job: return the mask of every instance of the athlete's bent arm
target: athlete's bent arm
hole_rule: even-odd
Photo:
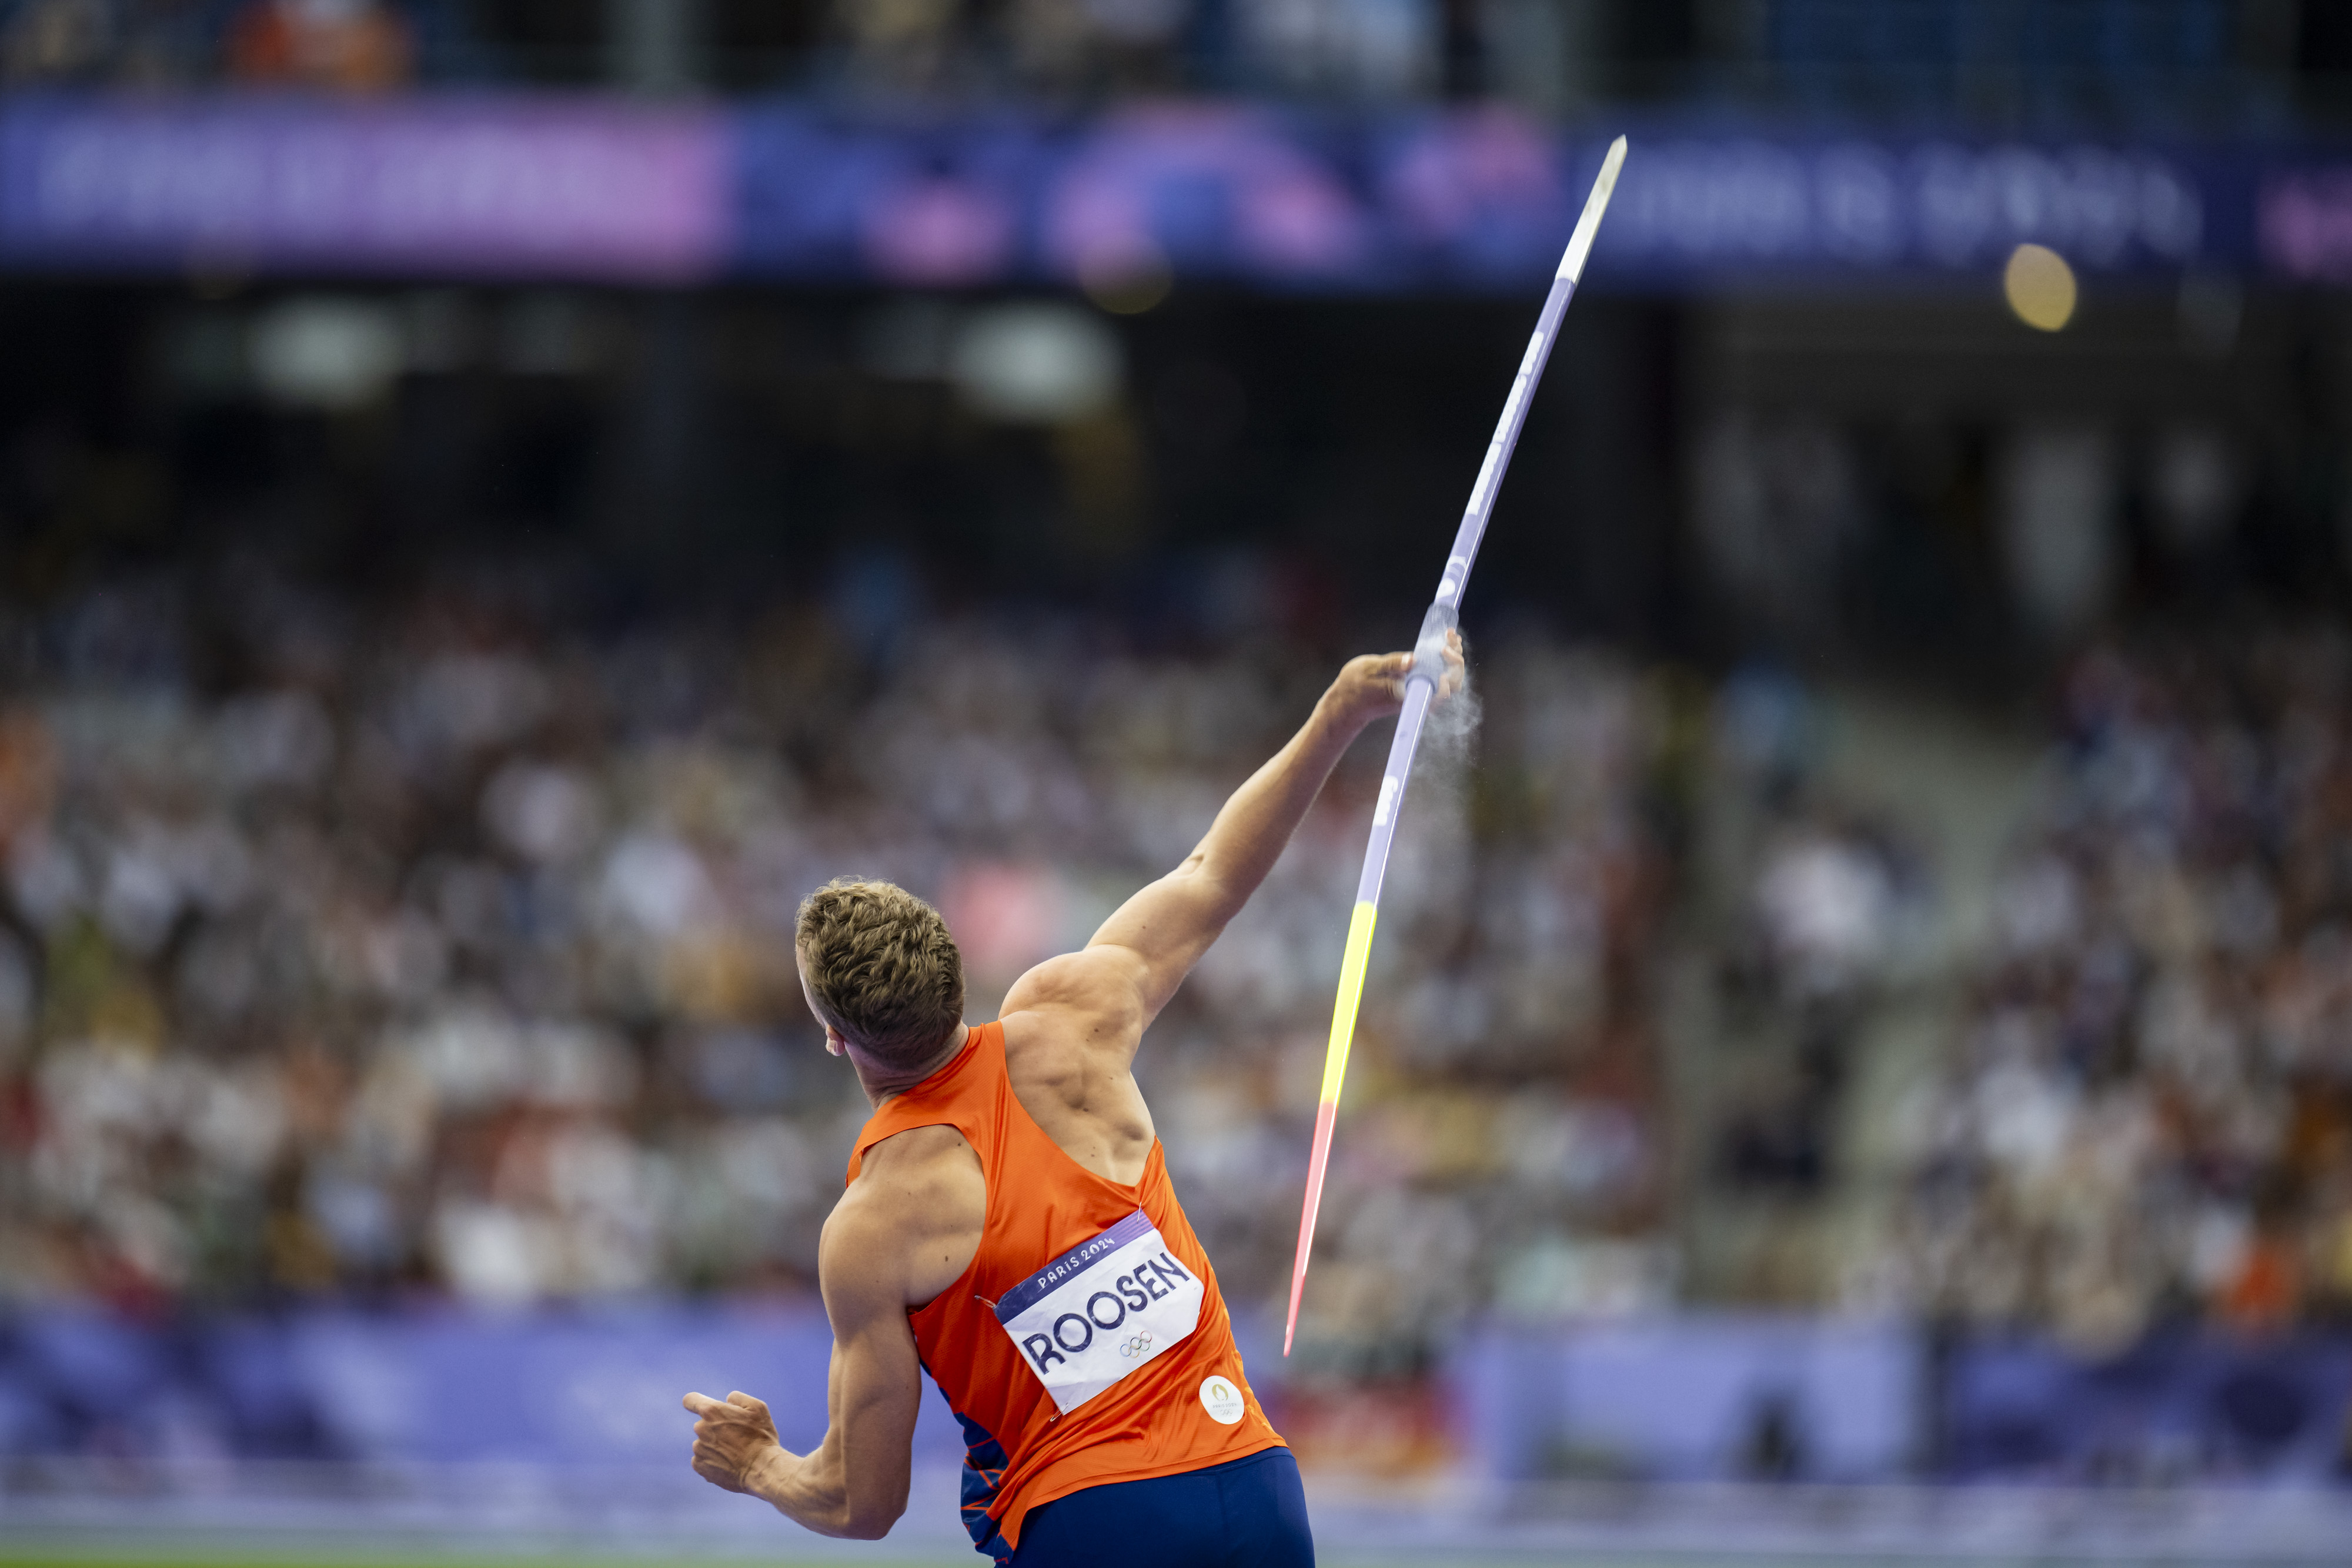
[[[899,1176],[927,1174],[877,1169],[904,1161],[912,1149],[877,1158],[828,1219],[821,1244],[820,1280],[835,1340],[828,1376],[828,1430],[820,1445],[804,1456],[782,1448],[766,1405],[739,1391],[723,1403],[697,1393],[686,1396],[685,1406],[697,1416],[693,1469],[717,1485],[760,1498],[810,1531],[834,1537],[879,1539],[904,1512],[908,1493],[911,1443],[920,1396],[920,1367],[907,1313],[910,1271],[925,1271],[925,1259],[909,1255],[930,1242],[938,1223],[900,1212],[923,1195]]]
[[[1141,1016],[1136,1034],[1164,1007],[1179,985],[1265,878],[1339,759],[1368,724],[1399,711],[1412,655],[1406,653],[1360,656],[1348,662],[1300,730],[1228,799],[1200,843],[1178,868],[1137,893],[1105,922],[1076,960],[1110,961],[1133,988]],[[1444,697],[1459,687],[1463,665],[1458,634],[1449,634]],[[1007,996],[1006,1011],[1014,1010],[1015,997]]]

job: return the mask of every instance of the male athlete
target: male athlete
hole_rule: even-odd
[[[966,1028],[960,954],[935,910],[891,883],[835,880],[809,897],[799,913],[795,949],[804,990],[834,1055],[846,1055],[877,1112],[857,1137],[845,1192],[822,1233],[820,1284],[834,1333],[825,1438],[806,1456],[784,1450],[765,1404],[744,1394],[684,1396],[696,1417],[693,1469],[718,1486],[759,1497],[806,1528],[833,1537],[881,1538],[905,1511],[922,1374],[928,1370],[960,1417],[969,1445],[961,1511],[979,1550],[1017,1568],[1118,1563],[1122,1568],[1312,1568],[1313,1549],[1297,1465],[1250,1390],[1213,1271],[1177,1200],[1131,1065],[1145,1029],[1262,882],[1341,756],[1367,724],[1400,710],[1410,653],[1350,660],[1295,737],[1230,798],[1192,854],[1113,914],[1082,950],[1043,962],[1015,981],[996,1023]],[[1452,641],[1442,697],[1461,685],[1459,640]]]

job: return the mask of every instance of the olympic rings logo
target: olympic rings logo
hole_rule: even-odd
[[[1153,1342],[1150,1333],[1142,1333],[1120,1344],[1119,1353],[1123,1358],[1134,1359],[1147,1353]]]

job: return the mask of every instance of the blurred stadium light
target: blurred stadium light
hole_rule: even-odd
[[[1056,423],[1101,411],[1117,398],[1123,373],[1119,341],[1093,316],[1071,307],[1054,305],[1007,305],[976,310],[961,325],[949,363],[950,371],[973,409],[986,415],[1009,421]]]

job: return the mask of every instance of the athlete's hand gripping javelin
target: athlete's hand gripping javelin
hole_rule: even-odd
[[[1413,653],[1357,656],[1345,664],[1297,733],[1230,797],[1199,844],[1180,866],[1131,896],[1079,951],[1044,961],[1015,981],[1003,1004],[1005,1073],[1023,1109],[1062,1152],[1094,1174],[1124,1186],[1140,1181],[1157,1133],[1130,1069],[1144,1031],[1196,963],[1262,883],[1342,755],[1370,724],[1401,711]],[[683,1402],[696,1418],[692,1468],[717,1486],[761,1498],[804,1526],[828,1535],[878,1538],[907,1504],[911,1439],[923,1379],[908,1314],[939,1298],[968,1271],[979,1247],[990,1197],[977,1154],[952,1126],[919,1125],[874,1143],[823,1231],[819,1280],[835,1341],[827,1383],[828,1432],[806,1455],[785,1450],[764,1403],[739,1391],[721,1400],[693,1392]],[[813,1011],[825,1025],[827,1050],[847,1057],[877,1107],[921,1082],[957,1057],[967,1034],[959,1016],[932,1046],[895,1066],[836,1023],[809,987],[809,949],[798,950]],[[1444,643],[1440,700],[1461,689],[1465,673],[1458,635]]]
[[[1360,678],[1365,688],[1360,699],[1365,703],[1366,723],[1396,715],[1403,706],[1406,681],[1414,663],[1414,654],[1410,653],[1358,656],[1344,666],[1334,689]],[[1443,704],[1461,691],[1467,678],[1464,646],[1459,630],[1448,629],[1443,652],[1444,671],[1435,701]]]
[[[1199,844],[1175,871],[1138,893],[1097,932],[1086,952],[1123,948],[1142,960],[1134,977],[1153,1016],[1263,882],[1344,752],[1369,725],[1401,712],[1416,655],[1408,652],[1356,656],[1346,663],[1301,730],[1229,799]],[[1459,632],[1448,631],[1442,653],[1444,669],[1436,701],[1451,699],[1467,679]]]

